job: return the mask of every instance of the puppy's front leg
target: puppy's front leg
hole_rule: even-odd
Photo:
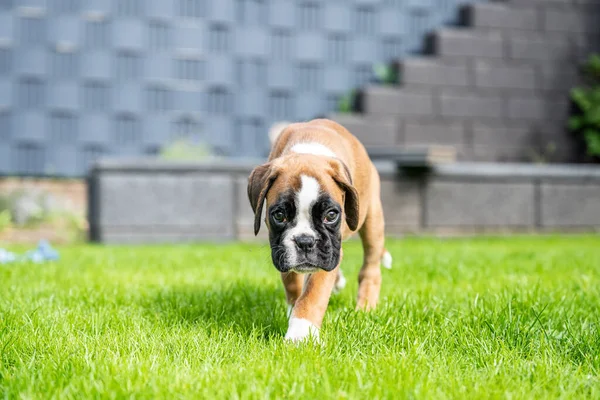
[[[303,288],[304,276],[295,272],[281,272],[281,278],[284,286],[288,308],[287,316],[289,317],[294,306],[297,300],[300,296]]]
[[[303,291],[293,307],[287,333],[284,339],[292,341],[300,341],[306,339],[311,336],[318,340],[319,336],[319,332],[337,276],[339,265],[331,272],[319,271],[307,276]]]

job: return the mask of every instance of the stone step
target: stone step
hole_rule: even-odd
[[[355,136],[366,146],[387,146],[397,144],[398,136],[398,123],[394,117],[377,117],[361,114],[343,114],[340,113],[327,116],[331,119],[339,123],[351,132]]]
[[[495,31],[479,30],[460,28],[444,28],[428,34],[426,49],[427,54],[451,58],[477,57],[499,59],[505,57],[504,42],[501,32]]]
[[[463,153],[468,140],[468,128],[464,121],[429,117],[403,117],[381,116],[374,117],[360,114],[334,114],[327,116],[344,126],[368,148],[392,148],[399,147],[423,148],[431,146],[454,146]]]
[[[535,30],[539,28],[541,20],[541,16],[536,7],[514,7],[505,2],[501,3],[480,3],[463,5],[460,10],[460,23],[465,26],[474,28],[487,29],[514,30]]]
[[[415,85],[429,85],[456,86],[463,87],[469,85],[469,72],[468,64],[464,62],[454,62],[432,57],[416,57],[404,59],[399,63],[400,81],[402,84]]]
[[[456,151],[454,147],[450,146],[371,146],[366,147],[370,157],[373,161],[382,160],[391,161],[402,167],[429,167],[440,164],[452,163],[456,161]]]
[[[434,96],[431,88],[419,89],[412,89],[384,86],[367,86],[362,93],[362,111],[366,114],[374,116],[381,115],[406,116],[429,116],[434,115]]]

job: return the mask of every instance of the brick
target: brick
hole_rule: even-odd
[[[49,85],[48,96],[48,103],[52,105],[52,108],[66,110],[78,110],[81,105],[79,98],[79,87],[73,83],[68,83],[56,82]]]
[[[432,36],[433,46],[432,50],[434,54],[445,57],[452,57],[456,56],[461,57],[478,57],[501,58],[504,56],[504,48],[502,35],[498,32],[485,32],[470,30],[444,29],[434,32],[433,37]]]
[[[517,163],[532,162],[532,154],[525,149],[518,149],[511,147],[482,147],[480,146],[471,148],[468,154],[469,158],[468,157],[469,162],[482,163]]]
[[[349,86],[351,81],[350,76],[350,72],[345,68],[341,66],[332,66],[325,69],[324,74],[324,83],[323,89],[329,93],[341,93],[346,92]]]
[[[588,32],[596,32],[600,18],[600,14],[597,9],[579,8],[567,7],[569,8],[548,8],[543,11],[544,25],[544,30],[550,32],[554,31],[561,32],[577,33]]]
[[[426,227],[532,227],[534,223],[534,185],[527,183],[444,181],[434,178],[427,187],[425,205]]]
[[[468,74],[467,65],[463,63],[452,64],[438,59],[429,59],[409,58],[402,61],[400,66],[401,70],[400,76],[403,83],[408,84],[440,85],[444,86],[468,86]]]
[[[258,27],[245,27],[238,27],[235,32],[236,36],[235,42],[236,52],[239,56],[254,57],[263,57],[267,55],[269,50],[268,34]],[[302,59],[305,54],[301,52],[301,47],[305,46],[308,40],[310,43],[310,38],[303,37],[299,42],[297,47],[298,53],[297,55],[298,59]],[[315,50],[316,53],[319,50]]]
[[[323,15],[324,29],[333,32],[348,32],[352,31],[352,17],[350,8],[341,3],[336,3],[326,2],[328,3],[323,3],[324,7]],[[292,18],[292,23],[291,27],[294,27],[293,17],[295,13],[292,8],[296,6],[294,1],[289,1],[290,7],[293,10],[285,11],[286,16],[288,15]],[[273,13],[273,19],[279,18],[280,13]],[[277,2],[273,3],[277,5]],[[268,8],[274,7],[272,6]]]
[[[566,36],[558,36],[554,35],[550,37],[543,35],[533,34],[514,34],[509,36],[508,41],[508,55],[510,59],[517,60],[531,60],[542,61],[570,59],[575,52],[568,40]]]
[[[293,70],[283,63],[279,62],[272,62],[268,64],[267,84],[270,89],[293,90],[296,84],[296,80],[294,79],[294,75]]]
[[[549,97],[545,99],[545,108],[546,112],[547,120],[555,121],[558,123],[565,123],[569,117],[570,111],[570,101],[567,93],[565,93],[564,97]]]
[[[404,115],[431,115],[433,112],[433,97],[432,93],[427,91],[407,90],[393,88],[372,86],[366,89],[364,93],[364,111],[369,114],[378,115],[382,114],[403,116]]]
[[[296,42],[295,46],[296,50],[296,59],[299,61],[304,61],[317,62],[321,60],[324,53],[323,42],[319,34],[317,33],[299,33],[296,38]]]
[[[472,161],[518,162],[572,162],[576,160],[573,137],[566,129],[563,124],[559,124],[548,120],[532,123],[528,121],[516,123],[491,123],[477,122],[473,123],[473,146]]]
[[[351,54],[351,59],[352,63],[359,64],[367,65],[371,63],[378,58],[377,51],[377,43],[372,38],[359,36],[354,40],[352,41]]]
[[[546,160],[553,162],[573,163],[581,161],[581,154],[578,148],[578,144],[572,133],[567,129],[566,124],[548,120],[536,124],[535,128],[538,151]]]
[[[445,117],[462,117],[485,118],[502,118],[504,114],[503,98],[499,95],[489,94],[482,94],[463,91],[442,91],[440,97],[441,115]]]
[[[600,190],[600,185],[596,184],[575,184],[541,183],[541,224],[545,227],[596,227],[600,226]]]
[[[501,62],[480,61],[476,61],[475,66],[475,85],[482,88],[521,89],[536,89],[536,72],[533,66],[520,64],[509,64]]]
[[[529,96],[525,97],[521,96],[516,96],[508,99],[508,117],[511,119],[538,120],[543,120],[546,114],[545,109],[545,103],[542,97]]]
[[[120,49],[141,50],[144,45],[144,26],[140,21],[132,20],[116,20],[111,25],[113,30],[111,38],[112,37],[114,41],[114,46]]]
[[[35,110],[27,110],[13,117],[12,128],[13,133],[12,136],[21,140],[42,143],[46,140],[46,131],[48,129],[47,117],[46,113]]]
[[[579,83],[579,78],[576,69],[571,68],[567,65],[563,66],[555,63],[548,64],[544,64],[539,67],[539,74],[537,75],[538,81],[538,87],[543,90],[550,91],[558,91],[566,93]]]
[[[550,120],[563,121],[568,117],[569,107],[568,98],[552,98],[536,96],[524,96],[512,96],[508,98],[508,117],[511,119],[536,121],[545,120]]]
[[[522,161],[527,158],[528,152],[531,148],[534,132],[532,127],[528,124],[512,125],[508,125],[504,123],[492,123],[474,122],[472,127],[473,141],[473,158],[478,161]]]
[[[495,123],[475,122],[472,124],[473,134],[473,146],[484,146],[497,147],[495,146],[520,148],[529,140],[532,134],[532,126],[528,124],[510,125],[503,123]]]
[[[402,144],[410,146],[413,145],[460,145],[466,143],[466,137],[465,126],[463,122],[443,120],[406,119],[404,123],[403,140]]]
[[[420,185],[417,180],[407,180],[395,178],[383,178],[381,184],[381,197],[384,213],[386,234],[391,235],[398,235],[408,232],[414,232],[419,231],[422,217],[421,204]]]
[[[392,146],[397,144],[398,130],[397,121],[393,118],[374,117],[367,115],[336,114],[329,117],[341,124],[360,140],[364,146]]]
[[[503,4],[485,3],[467,5],[465,11],[467,20],[464,22],[469,26],[480,28],[510,29],[535,30],[538,26],[538,14],[536,8],[525,8],[521,7],[517,8]]]
[[[571,36],[572,40],[573,38],[576,55],[576,62],[580,64],[586,61],[591,53],[600,52],[600,29],[594,33],[572,34]],[[600,14],[599,19],[600,21]]]

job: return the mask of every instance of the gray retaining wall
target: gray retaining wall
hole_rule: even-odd
[[[502,164],[478,164],[462,163],[437,167],[426,174],[415,175],[399,171],[392,163],[378,163],[382,184],[382,196],[386,218],[386,231],[390,237],[413,233],[456,234],[516,232],[600,231],[600,168],[585,166]],[[113,161],[105,160],[96,165],[89,178],[89,219],[92,239],[103,243],[136,243],[253,240],[253,216],[246,194],[247,178],[252,168],[262,161],[250,160],[211,164],[161,162],[152,160]],[[264,226],[257,239],[267,240]]]

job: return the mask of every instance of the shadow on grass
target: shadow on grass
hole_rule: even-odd
[[[146,297],[142,305],[153,318],[157,318],[168,324],[177,325],[200,325],[207,329],[210,333],[221,334],[228,329],[246,336],[256,336],[266,341],[284,334],[287,322],[285,302],[285,298],[282,287],[266,285],[262,286],[243,282],[234,282],[229,284],[210,286],[191,285],[172,287],[157,291],[155,295]]]

